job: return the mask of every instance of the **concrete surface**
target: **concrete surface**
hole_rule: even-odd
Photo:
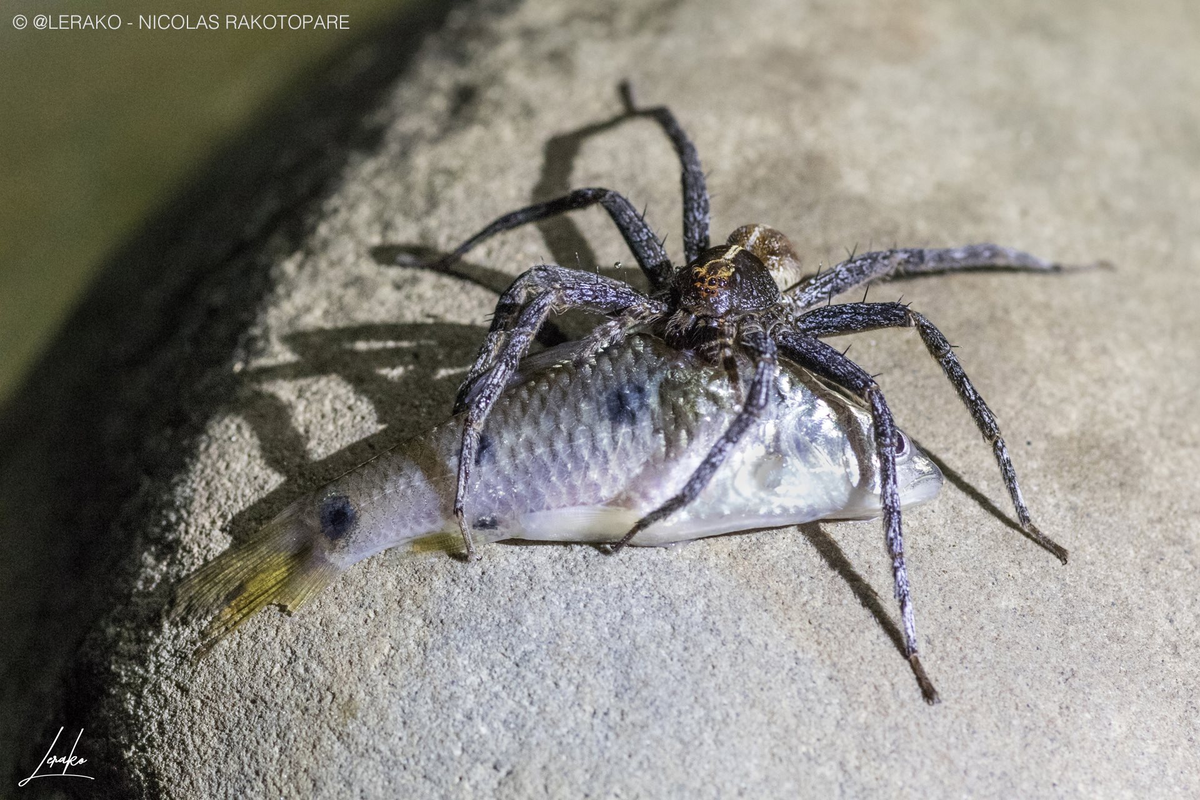
[[[211,370],[230,379],[171,473],[147,476],[122,517],[134,544],[68,685],[93,698],[79,719],[109,792],[148,796],[653,797],[803,796],[1184,797],[1200,794],[1198,611],[1200,427],[1192,413],[1200,388],[1200,224],[1200,77],[1195,4],[994,3],[974,11],[958,4],[747,2],[736,10],[712,3],[526,3],[493,10],[467,4],[421,50],[372,115],[382,134],[347,160],[300,237],[258,240],[271,258],[264,298],[239,346]],[[957,399],[910,331],[857,337],[850,353],[880,378],[901,425],[942,461],[952,478],[939,501],[904,518],[924,660],[945,701],[926,708],[899,652],[888,565],[878,523],[841,523],[740,535],[608,558],[585,546],[488,546],[480,563],[382,554],[360,565],[292,618],[268,609],[194,667],[185,659],[194,638],[161,617],[173,583],[309,486],[444,416],[495,294],[453,278],[380,265],[377,246],[448,248],[499,213],[574,186],[603,185],[625,191],[678,246],[677,167],[669,147],[648,121],[609,127],[618,79],[633,77],[644,102],[668,102],[692,134],[711,177],[715,237],[754,220],[788,232],[813,269],[856,246],[998,241],[1069,263],[1108,259],[1118,268],[1063,276],[979,275],[934,278],[872,289],[872,299],[906,298],[944,330],[1007,433],[1035,520],[1072,553],[1065,567],[1014,530],[995,465]],[[589,265],[632,260],[600,211],[497,238],[470,262],[511,276],[545,258]]]

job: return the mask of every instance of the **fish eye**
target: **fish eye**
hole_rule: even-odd
[[[898,435],[895,447],[895,456],[898,458],[905,456],[909,451],[911,446],[908,439],[907,435],[900,431],[898,431]]]

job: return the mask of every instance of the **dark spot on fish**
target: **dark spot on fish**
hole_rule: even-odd
[[[472,527],[479,530],[494,530],[498,528],[499,524],[497,520],[494,516],[485,516],[479,518],[473,523]]]
[[[492,463],[495,459],[495,455],[494,440],[487,433],[481,433],[477,447],[474,461],[477,466],[485,463]]]
[[[354,526],[357,516],[355,508],[346,496],[338,494],[332,494],[323,500],[320,511],[320,522],[322,533],[332,541],[337,541],[346,535]]]
[[[604,410],[607,417],[612,423],[630,425],[636,422],[638,414],[648,406],[648,391],[646,387],[635,384],[622,384],[610,392],[606,397],[604,403]]]

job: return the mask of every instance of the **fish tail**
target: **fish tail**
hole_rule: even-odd
[[[178,587],[172,617],[176,619],[213,615],[201,634],[201,643],[193,654],[195,658],[203,657],[217,642],[265,606],[276,603],[289,612],[297,609],[321,591],[341,572],[315,546],[307,527],[293,508],[289,508],[273,519],[246,541],[234,545],[192,573]]]

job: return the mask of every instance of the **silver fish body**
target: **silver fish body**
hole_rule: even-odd
[[[738,385],[724,372],[649,335],[638,335],[597,354],[582,358],[572,342],[527,359],[518,378],[502,393],[486,422],[465,507],[476,537],[490,541],[513,538],[570,542],[617,541],[636,521],[677,493],[736,414],[751,371],[743,362]],[[230,549],[186,580],[180,593],[183,606],[218,613],[207,631],[212,642],[268,602],[296,607],[354,562],[403,543],[419,549],[445,548],[458,537],[452,512],[463,419],[455,417],[425,434],[409,440],[293,503],[248,542]],[[735,531],[791,525],[819,519],[871,518],[881,513],[879,467],[872,442],[870,415],[851,399],[798,368],[783,361],[769,406],[696,500],[667,519],[643,531],[630,544],[661,545]],[[902,505],[913,505],[935,497],[943,480],[939,469],[902,434],[896,469]]]

